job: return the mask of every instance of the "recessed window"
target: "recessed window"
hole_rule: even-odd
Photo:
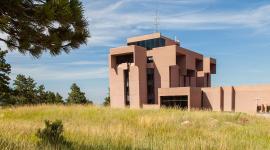
[[[155,102],[155,97],[154,88],[155,90],[154,86],[155,88],[154,83],[154,69],[152,68],[147,68],[147,103],[150,104],[154,104]]]
[[[203,60],[199,59],[196,59],[196,70],[199,71],[203,71]]]
[[[147,63],[153,63],[153,58],[154,57],[151,56],[147,57]]]
[[[167,107],[175,107],[184,109],[188,108],[188,96],[161,96],[161,105]]]
[[[116,56],[116,62],[117,64],[126,63],[133,63],[134,59],[133,61],[133,54],[132,53],[130,54]]]
[[[157,39],[152,39],[141,41],[136,42],[128,43],[128,45],[135,45],[143,47],[147,49],[148,50],[152,50],[152,49],[157,47],[161,47],[165,46],[165,39],[161,38],[155,38]]]

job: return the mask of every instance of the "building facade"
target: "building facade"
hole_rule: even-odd
[[[270,86],[221,87],[211,88],[211,75],[216,73],[216,59],[205,57],[203,55],[182,47],[179,42],[163,36],[159,33],[151,34],[129,38],[126,46],[119,47],[110,49],[109,60],[109,72],[111,107],[123,108],[127,107],[134,108],[146,108],[177,107],[191,109],[210,109],[216,111],[235,111],[246,112],[269,111],[268,101],[270,105]]]

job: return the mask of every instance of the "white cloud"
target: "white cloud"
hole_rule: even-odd
[[[12,73],[12,78],[15,79],[16,75],[21,74],[22,74],[33,77],[36,80],[42,80],[40,81],[49,80],[74,80],[93,79],[98,79],[107,78],[107,67],[86,68],[80,69],[72,68],[68,69],[68,68],[63,69],[60,67],[56,67],[41,65],[33,65],[28,67],[24,66],[13,66]]]
[[[222,10],[213,12],[204,9],[198,8],[198,10],[194,9],[179,9],[184,6],[187,8],[191,5],[200,5],[203,3],[208,3],[210,4],[215,2],[215,0],[186,0],[164,1],[158,0],[159,5],[163,5],[160,13],[160,30],[200,30],[209,30],[232,29],[239,29],[244,28],[251,29],[251,32],[257,32],[262,31],[265,33],[270,33],[270,29],[268,27],[270,23],[270,5],[267,5],[251,9],[247,9],[231,11]],[[92,36],[88,45],[116,46],[119,44],[117,39],[126,38],[130,36],[141,34],[145,34],[145,30],[149,31],[154,30],[154,21],[155,9],[153,1],[147,0],[121,0],[113,3],[104,2],[106,7],[97,7],[91,6],[90,8],[86,8],[86,15],[90,20],[90,29]],[[144,8],[135,7],[143,2]],[[171,6],[175,9],[170,9]],[[178,6],[180,8],[175,10]]]
[[[71,65],[81,65],[79,66],[86,65],[105,65],[108,63],[105,61],[76,61],[72,62],[64,63],[62,64]]]

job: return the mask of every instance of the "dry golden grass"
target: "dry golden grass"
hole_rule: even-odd
[[[189,112],[175,109],[147,110],[111,109],[109,108],[77,105],[70,106],[52,105],[44,105],[40,106],[28,106],[13,108],[0,109],[0,149],[39,149],[36,144],[39,140],[35,135],[37,128],[44,128],[44,120],[62,120],[64,125],[64,137],[73,144],[72,149],[164,149],[168,150],[173,149],[216,149],[220,150],[231,149],[260,149],[270,149],[270,120],[265,118],[238,113],[225,113],[202,111],[193,111]],[[53,149],[49,145],[43,149]]]

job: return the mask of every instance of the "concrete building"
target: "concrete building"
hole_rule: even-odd
[[[270,86],[256,86],[226,87],[211,87],[211,75],[216,73],[216,59],[205,57],[201,54],[195,52],[182,47],[179,42],[163,36],[159,33],[152,34],[129,38],[126,46],[114,48],[110,49],[109,60],[109,73],[110,89],[111,107],[126,108],[124,107],[137,108],[150,108],[171,107],[178,106],[176,107],[191,109],[210,109],[216,111],[256,112],[259,111],[267,112],[270,108]]]

